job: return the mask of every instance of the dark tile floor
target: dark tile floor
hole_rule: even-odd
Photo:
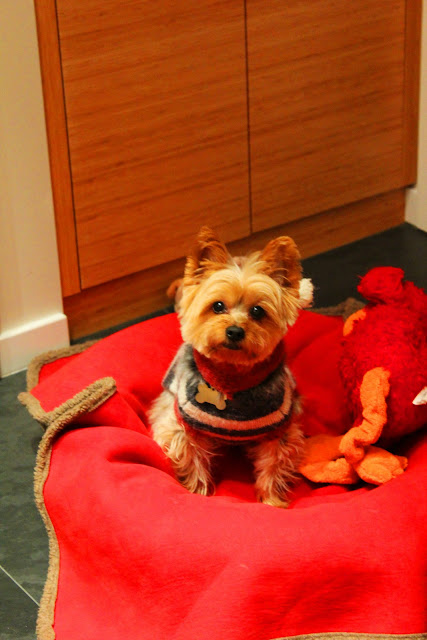
[[[33,500],[32,479],[35,454],[41,435],[41,427],[31,419],[26,410],[16,400],[18,393],[25,388],[25,372],[0,380],[0,469],[1,489],[0,512],[0,639],[5,640],[34,640],[37,606],[40,600],[47,569],[48,547],[46,534]],[[356,288],[359,275],[363,275],[371,267],[381,265],[399,266],[403,268],[408,279],[427,289],[427,234],[405,223],[399,227],[304,261],[304,272],[307,277],[311,277],[316,286],[315,297],[316,306],[334,305],[350,296],[357,296]],[[98,338],[110,333],[104,332]]]

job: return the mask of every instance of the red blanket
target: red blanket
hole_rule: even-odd
[[[165,456],[150,437],[145,410],[160,391],[161,379],[181,341],[175,314],[138,324],[103,340],[77,355],[50,354],[39,371],[38,385],[20,398],[47,429],[39,450],[36,472],[36,498],[50,537],[49,572],[38,620],[38,638],[64,640],[268,640],[299,635],[332,633],[329,637],[341,637],[340,631],[356,634],[422,634],[427,628],[426,612],[427,526],[427,437],[421,433],[401,443],[401,450],[409,456],[409,469],[400,477],[378,488],[361,484],[354,487],[320,486],[302,480],[296,488],[290,509],[282,510],[255,502],[250,466],[238,449],[231,448],[218,471],[216,496],[206,497],[190,494],[176,481]],[[342,433],[350,426],[337,366],[343,320],[304,312],[286,337],[288,360],[305,400],[304,429],[308,435],[321,432]]]

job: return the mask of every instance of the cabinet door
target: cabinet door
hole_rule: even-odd
[[[347,0],[341,3],[334,0],[272,0],[266,2],[247,0],[251,171],[254,232],[263,229],[358,200],[402,186],[404,57],[405,51],[405,0]]]
[[[85,288],[185,255],[191,236],[201,224],[208,223],[216,227],[227,241],[249,234],[247,119],[244,9],[242,2],[191,0],[181,3],[170,0],[86,0],[57,0],[57,9],[81,284]]]

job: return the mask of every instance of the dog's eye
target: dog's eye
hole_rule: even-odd
[[[223,313],[226,311],[226,307],[224,303],[221,301],[217,301],[213,303],[212,308],[214,312],[214,313],[219,314]]]
[[[253,306],[249,311],[250,314],[253,319],[258,320],[262,319],[266,314],[264,310],[261,306]]]

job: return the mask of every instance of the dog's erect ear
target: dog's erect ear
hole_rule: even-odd
[[[269,242],[261,254],[260,258],[265,265],[263,271],[283,287],[289,287],[298,291],[302,273],[300,261],[300,254],[294,241],[290,237],[282,236]]]
[[[223,268],[231,262],[231,257],[225,246],[220,240],[214,231],[205,225],[198,233],[196,244],[191,255],[188,256],[185,267],[184,284],[188,284],[191,282],[197,281],[213,272]]]

